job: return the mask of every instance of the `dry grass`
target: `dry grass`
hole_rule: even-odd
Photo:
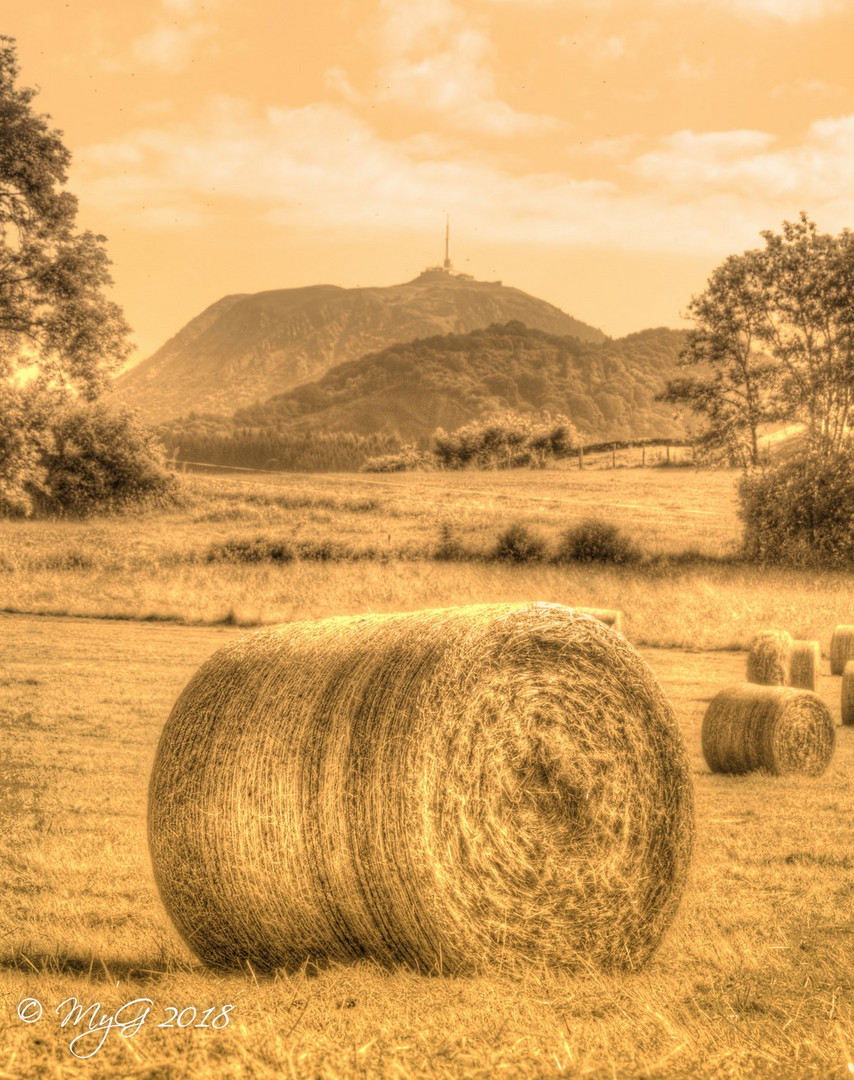
[[[700,724],[708,699],[744,672],[745,654],[647,650],[644,654],[673,702],[685,740],[696,792],[697,842],[690,883],[675,924],[645,971],[623,978],[530,971],[523,979],[497,975],[434,980],[361,963],[268,978],[197,971],[160,905],[146,857],[145,810],[148,779],[161,726],[178,693],[206,656],[241,632],[231,629],[0,617],[0,722],[5,738],[0,787],[4,828],[0,834],[0,1073],[23,1080],[210,1077],[372,1078],[542,1076],[781,1079],[842,1080],[853,1057],[854,879],[854,731],[838,728],[836,754],[822,777],[712,776],[701,759]],[[71,1034],[49,1010],[70,995],[110,1010],[140,995],[153,999],[152,1021],[130,1039],[113,1032],[94,1059],[79,1062],[67,1051]],[[233,1021],[223,1031],[157,1029],[167,1006],[217,1007],[233,1002]],[[48,1008],[41,1023],[27,1027],[14,1016],[18,1001],[37,996]],[[839,679],[822,675],[819,692],[839,718]]]
[[[251,626],[340,615],[541,599],[587,607],[623,610],[626,635],[635,643],[706,649],[746,647],[754,633],[766,626],[786,626],[798,639],[818,639],[826,656],[832,627],[850,618],[851,575],[753,569],[689,557],[643,566],[556,565],[442,561],[434,558],[443,522],[453,524],[453,537],[467,549],[487,551],[510,517],[522,518],[554,546],[568,524],[595,514],[617,523],[649,552],[674,553],[694,548],[702,556],[724,556],[739,538],[731,473],[677,469],[620,470],[358,476],[294,476],[248,481],[188,477],[185,506],[167,514],[78,522],[0,522],[0,611]],[[276,551],[285,543],[297,554],[293,561],[208,561],[208,553],[218,545],[260,539],[259,550]]]

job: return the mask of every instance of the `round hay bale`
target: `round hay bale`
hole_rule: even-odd
[[[841,675],[848,660],[854,659],[854,626],[848,625],[838,625],[832,634],[830,650],[830,666],[832,675]]]
[[[790,657],[790,677],[789,684],[793,687],[817,691],[819,677],[821,669],[821,654],[819,641],[793,641]]]
[[[829,709],[817,695],[806,690],[777,686],[772,687],[746,683],[721,690],[710,702],[702,724],[702,750],[709,768],[718,773],[744,773],[761,768],[778,775],[793,773],[816,776],[825,770],[832,756],[835,738],[835,726]]]
[[[841,719],[843,725],[854,725],[854,660],[849,660],[846,664],[843,671],[841,689]]]
[[[533,961],[559,968],[638,969],[655,949],[674,914],[685,883],[693,837],[693,792],[686,756],[671,707],[650,670],[623,637],[587,615],[553,604],[504,604],[287,625],[244,637],[215,652],[187,685],[165,725],[152,773],[149,797],[149,843],[154,872],[165,907],[189,946],[210,966],[296,969],[308,959],[318,963],[367,958],[424,972],[458,973]]]
[[[791,635],[784,631],[771,630],[757,633],[751,642],[747,662],[747,682],[775,686],[784,686],[790,683],[790,661],[793,642]]]
[[[622,633],[622,620],[623,614],[621,610],[615,609],[577,608],[575,610],[588,614],[617,631]]]

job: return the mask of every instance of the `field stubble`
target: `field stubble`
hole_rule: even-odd
[[[834,624],[850,621],[851,576],[756,570],[734,564],[671,560],[640,567],[436,561],[439,526],[446,521],[470,550],[485,552],[508,523],[520,519],[554,544],[561,530],[588,515],[618,523],[651,555],[677,555],[688,548],[720,560],[737,546],[739,533],[731,474],[680,469],[369,477],[288,477],[260,482],[187,478],[182,507],[153,516],[82,522],[0,522],[0,609],[98,617],[95,621],[0,615],[0,724],[7,750],[0,764],[0,1003],[0,1077],[423,1077],[552,1076],[842,1078],[854,1056],[854,855],[854,730],[837,729],[837,751],[828,771],[818,779],[712,776],[700,756],[700,722],[712,694],[744,676],[745,654],[718,650],[745,647],[756,630],[777,626],[827,647]],[[626,979],[533,971],[522,981],[498,975],[449,980],[383,971],[367,963],[269,980],[199,971],[159,904],[146,853],[144,806],[158,734],[176,696],[203,659],[247,624],[330,615],[531,599],[624,610],[626,634],[632,642],[676,647],[643,651],[674,704],[692,761],[699,829],[691,882],[674,926],[646,971]],[[151,997],[159,1020],[166,1005],[206,1008],[234,1002],[233,1022],[220,1031],[158,1029],[152,1022],[131,1039],[112,1032],[102,1050],[86,1062],[75,1059],[51,1009],[71,995],[111,1010],[136,997]],[[211,546],[245,536],[304,542],[333,541],[362,558],[246,563],[207,561]],[[48,1005],[38,1026],[19,1023],[14,1010],[25,996]],[[824,674],[819,690],[839,720],[839,681]],[[186,626],[104,621],[104,617],[218,624]]]
[[[364,963],[272,979],[202,972],[173,931],[158,900],[146,854],[145,811],[147,783],[160,729],[177,694],[203,658],[241,630],[0,616],[5,657],[0,694],[0,721],[9,746],[0,787],[4,823],[0,851],[7,870],[0,887],[0,1073],[13,1077],[348,1077],[627,1076],[636,1077],[843,1077],[853,1050],[854,863],[850,842],[854,816],[854,732],[837,729],[839,746],[828,772],[819,779],[712,776],[701,759],[699,729],[706,703],[720,686],[742,678],[744,654],[642,650],[676,707],[690,758],[697,799],[698,836],[691,881],[675,924],[645,972],[624,978],[533,970],[521,980],[497,974],[457,979],[425,978]],[[130,1039],[112,1032],[94,1058],[78,1062],[67,1050],[75,1031],[61,1029],[52,1009],[71,995],[110,1011],[137,997],[152,999],[154,1020]],[[202,1009],[234,1003],[233,1021],[223,1030],[157,1029],[166,1005]],[[17,1002],[35,996],[47,1006],[41,1023],[27,1027],[16,1019]],[[819,689],[838,720],[837,679],[824,676]]]

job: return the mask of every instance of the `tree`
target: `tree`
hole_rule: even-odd
[[[103,236],[75,231],[77,199],[64,189],[70,157],[58,130],[50,129],[48,116],[35,113],[31,104],[37,91],[15,86],[19,73],[14,40],[0,36],[0,366],[0,372],[8,379],[17,369],[36,366],[43,379],[74,388],[91,400],[104,388],[108,375],[130,354],[129,329],[119,307],[104,296],[104,289],[112,284]]]
[[[56,504],[56,493],[50,493],[51,475],[55,475],[57,424],[68,422],[68,410],[75,401],[80,425],[87,403],[95,402],[113,372],[130,354],[129,329],[119,306],[105,294],[111,283],[104,236],[76,229],[77,199],[64,189],[70,158],[59,131],[50,127],[50,118],[33,110],[35,90],[17,86],[19,71],[14,40],[0,35],[0,512],[29,513],[38,504]],[[90,426],[102,436],[89,442],[104,451],[106,434],[128,433],[130,420],[110,429],[101,413],[92,414]],[[145,439],[138,440],[140,477],[151,468],[153,448]]]
[[[680,366],[700,366],[704,373],[671,381],[659,399],[685,405],[708,419],[709,426],[703,440],[708,447],[725,450],[730,458],[740,464],[757,464],[759,459],[759,427],[776,416],[770,393],[776,367],[764,344],[763,331],[766,305],[762,293],[761,252],[747,252],[741,256],[730,256],[712,274],[704,292],[689,303],[688,314],[696,321],[678,361]]]
[[[836,453],[846,440],[854,402],[854,236],[847,229],[837,237],[821,233],[803,212],[797,222],[784,222],[781,233],[762,232],[766,247],[727,258],[712,274],[704,292],[691,300],[687,313],[696,321],[679,361],[682,366],[700,368],[700,373],[671,381],[660,399],[689,406],[709,421],[705,442],[726,450],[731,458],[748,467],[759,462],[758,432],[761,424],[791,420],[805,424],[809,452],[816,455]]]

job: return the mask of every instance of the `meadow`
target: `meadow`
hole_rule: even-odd
[[[95,521],[0,522],[0,723],[6,750],[0,761],[0,861],[0,1078],[375,1077],[840,1077],[854,1073],[854,729],[837,728],[836,755],[818,779],[712,776],[700,753],[699,728],[707,702],[719,688],[744,678],[746,640],[755,629],[777,625],[827,646],[834,624],[853,621],[851,576],[756,570],[729,559],[739,543],[732,474],[650,469],[579,472],[228,479],[187,478],[181,506],[158,514]],[[428,978],[367,963],[269,976],[202,971],[175,933],[161,907],[148,862],[145,827],[147,783],[161,727],[179,691],[209,653],[258,622],[512,599],[542,599],[625,610],[626,628],[673,702],[688,752],[697,800],[697,841],[691,879],[675,923],[645,971],[624,978],[536,969],[519,979],[495,972],[464,978]],[[641,566],[503,565],[481,558],[508,521],[522,519],[553,543],[568,523],[591,514],[619,523],[636,537],[651,559]],[[72,996],[109,1014],[132,999],[150,999],[150,1016],[136,1032],[111,1031],[91,1058],[75,1058],[68,1045],[84,1029],[61,1026],[55,1008]],[[289,562],[209,559],[210,550],[245,535],[307,545]],[[474,557],[464,561],[435,559],[441,526],[447,521]],[[825,664],[819,691],[839,722],[839,683]],[[16,1011],[25,998],[42,1002],[42,1019],[26,1025]],[[169,1008],[198,1010],[188,1027],[157,1027],[173,1015]],[[210,1008],[214,1019],[230,1004],[226,1026],[194,1027]],[[81,1056],[95,1050],[97,1033],[74,1044]]]

